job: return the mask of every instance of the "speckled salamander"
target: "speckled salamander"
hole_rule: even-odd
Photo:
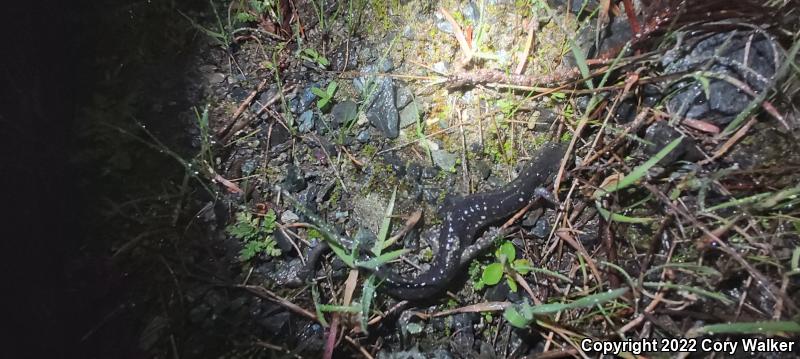
[[[443,291],[456,276],[462,267],[480,253],[482,248],[474,248],[480,245],[486,247],[485,243],[473,243],[477,235],[489,225],[509,217],[532,201],[537,199],[547,192],[543,187],[558,168],[565,151],[565,146],[557,144],[546,144],[529,162],[517,178],[495,191],[470,195],[458,200],[444,213],[443,226],[436,244],[438,248],[437,254],[429,270],[420,274],[414,278],[406,278],[384,267],[380,268],[375,274],[384,281],[379,289],[398,299],[414,300],[427,299]]]
[[[550,194],[543,187],[550,176],[554,174],[565,152],[565,146],[556,144],[546,144],[529,162],[517,178],[504,186],[492,192],[474,194],[457,200],[444,214],[443,226],[436,244],[438,251],[430,269],[414,278],[407,278],[382,266],[376,272],[377,276],[383,280],[380,290],[400,299],[413,300],[429,299],[443,291],[460,270],[485,249],[492,244],[491,238],[475,242],[476,236],[487,226],[509,217],[532,201]],[[360,244],[339,233],[287,192],[278,187],[278,191],[314,224],[342,246],[349,249]],[[321,254],[329,248],[326,242],[322,242],[310,253],[306,265],[298,274],[298,279],[307,279],[314,273],[314,269]]]

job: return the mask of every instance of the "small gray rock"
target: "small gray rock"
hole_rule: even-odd
[[[436,27],[440,30],[444,32],[449,34],[453,34],[453,28],[451,23],[443,16],[438,12],[437,13],[436,11],[435,16]]]
[[[280,218],[282,223],[292,223],[296,222],[300,219],[298,215],[291,211],[287,210],[282,213]]]
[[[218,84],[222,83],[225,79],[226,77],[224,74],[220,73],[209,73],[211,74],[206,74],[205,77],[208,82],[212,84]]]
[[[411,102],[413,98],[413,94],[407,86],[402,85],[396,87],[396,91],[395,104],[397,108],[402,108]]]
[[[342,126],[355,119],[357,115],[357,104],[352,101],[348,100],[346,101],[340,102],[333,106],[331,113],[332,123],[332,127],[337,128]]]
[[[366,111],[367,118],[372,125],[377,128],[388,138],[393,139],[399,137],[399,116],[397,108],[395,106],[395,94],[393,82],[390,78],[382,78],[378,84],[377,93],[373,94]]]
[[[445,150],[432,150],[431,153],[434,164],[440,168],[447,171],[454,171],[458,156]]]
[[[283,185],[286,190],[293,193],[301,191],[306,188],[307,184],[306,180],[295,165],[289,165],[287,171],[286,177],[283,182]]]
[[[416,102],[417,101],[413,101],[405,107],[401,111],[399,115],[399,124],[400,128],[405,128],[410,126],[416,124],[419,117],[420,112],[420,108]]]
[[[312,110],[307,110],[301,114],[298,119],[298,128],[301,133],[306,133],[311,131],[314,127],[314,118]]]
[[[469,1],[462,7],[462,14],[464,18],[470,21],[474,24],[478,24],[480,20],[481,15],[478,7],[474,1]]]
[[[370,135],[368,131],[367,130],[363,130],[361,131],[360,131],[356,138],[357,141],[363,144],[364,144],[368,143],[370,139]]]

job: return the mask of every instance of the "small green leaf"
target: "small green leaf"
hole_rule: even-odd
[[[533,268],[529,260],[527,259],[518,259],[513,262],[512,267],[516,272],[522,275],[525,275],[529,273]]]
[[[479,291],[483,289],[486,285],[482,279],[478,279],[478,280],[473,282],[473,288],[477,291]]]
[[[337,88],[338,84],[336,81],[331,81],[328,85],[326,89],[326,93],[330,96],[328,97],[333,97]]]
[[[318,109],[324,109],[327,105],[329,102],[329,98],[321,98],[321,99],[317,101],[317,105]]]
[[[514,326],[520,328],[524,328],[528,326],[534,319],[533,310],[532,312],[533,307],[529,303],[527,300],[521,304],[512,305],[506,308],[503,315],[506,320]]]
[[[510,290],[512,293],[516,293],[518,291],[518,287],[516,282],[515,281],[515,280],[508,276],[506,276],[506,280],[508,287],[509,285]]]
[[[239,253],[239,257],[241,261],[247,261],[253,258],[263,251],[266,245],[264,242],[258,241],[248,241],[244,246]]]
[[[496,285],[501,280],[503,273],[503,264],[499,263],[493,263],[484,268],[481,280],[487,285]]]
[[[513,326],[519,328],[526,328],[533,319],[527,319],[513,306],[509,306],[504,310],[503,317]]]
[[[513,262],[516,258],[516,253],[514,245],[509,241],[505,241],[498,250],[498,258],[504,255],[505,261],[509,262]]]
[[[312,93],[321,99],[326,99],[330,98],[330,95],[326,92],[316,87],[312,87],[311,90]]]
[[[313,58],[319,57],[319,55],[315,49],[311,48],[305,48],[303,51],[305,54]]]

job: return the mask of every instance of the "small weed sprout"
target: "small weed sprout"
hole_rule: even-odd
[[[483,270],[481,277],[474,286],[477,289],[482,289],[485,285],[492,286],[498,284],[504,276],[508,285],[512,292],[517,292],[516,274],[525,275],[531,271],[532,267],[530,263],[527,259],[516,259],[516,250],[511,242],[506,241],[495,251],[496,262],[488,265]]]
[[[320,54],[315,50],[311,48],[306,48],[300,52],[300,57],[305,60],[315,63],[319,65],[323,68],[327,68],[330,63],[328,59],[324,56]]]
[[[253,214],[246,211],[242,211],[237,214],[236,222],[227,227],[226,231],[230,235],[243,241],[244,245],[240,253],[240,260],[247,261],[262,253],[272,257],[281,255],[281,250],[276,247],[276,241],[272,235],[276,226],[276,215],[273,210],[269,210],[263,217],[254,216]]]
[[[315,87],[311,88],[311,92],[319,98],[317,102],[318,109],[322,110],[326,108],[332,102],[333,98],[339,84],[335,81],[331,81],[325,90]]]

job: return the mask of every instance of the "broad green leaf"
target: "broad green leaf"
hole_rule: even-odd
[[[503,275],[503,264],[499,263],[493,263],[484,268],[481,280],[487,285],[496,285],[501,279]]]
[[[334,95],[338,85],[339,84],[335,81],[331,81],[328,85],[326,89],[326,93],[331,97]]]
[[[311,90],[311,92],[321,99],[325,99],[330,98],[330,95],[326,92],[316,87],[312,87]]]
[[[509,306],[504,310],[503,317],[513,326],[519,328],[526,328],[532,320],[533,318],[527,319],[513,306]]]
[[[507,241],[502,244],[498,250],[498,257],[503,256],[505,257],[505,261],[509,263],[513,262],[516,258],[516,251],[514,245],[509,241]]]
[[[323,109],[327,106],[329,102],[329,98],[322,98],[317,101],[317,105],[318,109],[322,110]]]

